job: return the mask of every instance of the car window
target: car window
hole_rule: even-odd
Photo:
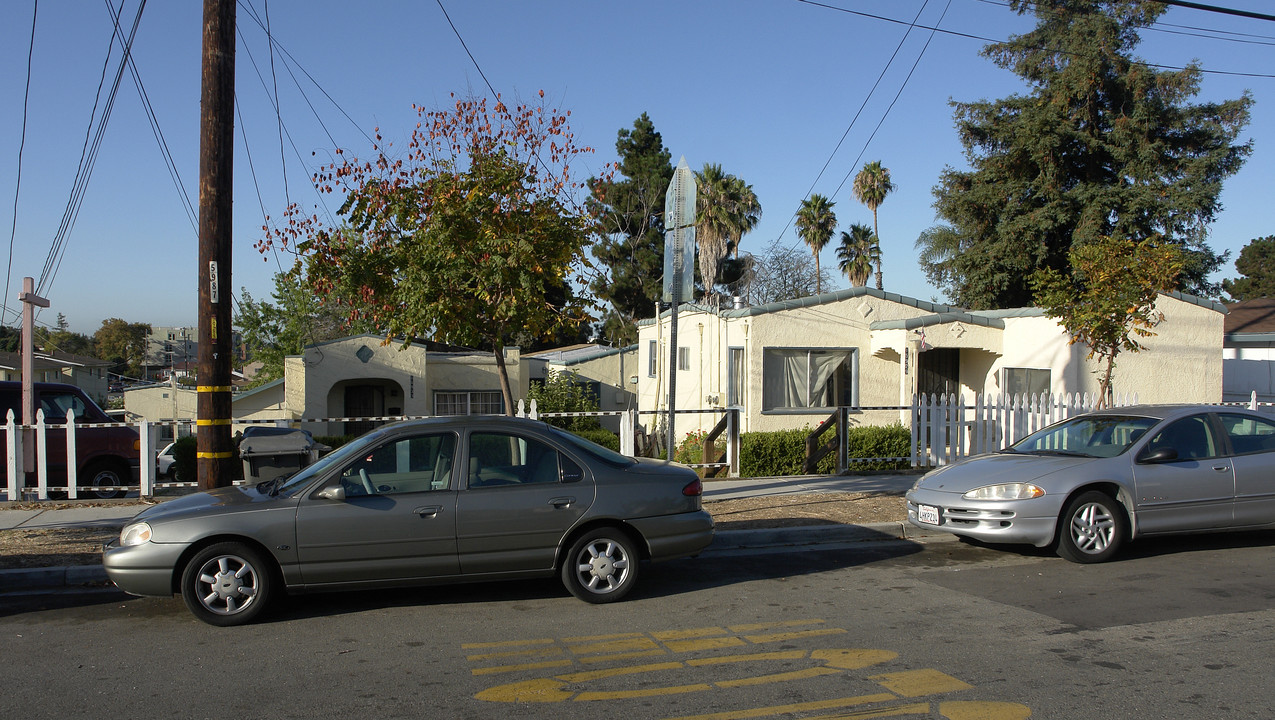
[[[71,393],[41,392],[39,396],[39,406],[43,411],[46,422],[65,422],[68,410],[72,411],[77,422],[88,414],[87,407],[81,398]]]
[[[448,490],[450,486],[456,440],[456,436],[450,432],[397,438],[361,454],[340,473],[340,482],[348,497]]]
[[[559,466],[559,454],[556,449],[537,439],[506,433],[477,432],[470,434],[468,467],[469,487],[476,488],[541,483],[556,483],[562,481]]]
[[[1247,415],[1231,413],[1221,413],[1219,418],[1228,435],[1234,454],[1241,455],[1266,452],[1275,450],[1275,422]]]
[[[1206,416],[1198,415],[1176,421],[1154,436],[1145,449],[1145,453],[1152,453],[1159,449],[1167,447],[1175,450],[1179,460],[1205,459],[1218,456],[1218,446],[1211,427]]]

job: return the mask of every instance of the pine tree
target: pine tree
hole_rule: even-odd
[[[1038,26],[1031,32],[986,47],[983,54],[1025,80],[1030,92],[994,101],[954,103],[956,121],[972,170],[945,169],[934,191],[939,218],[951,227],[963,252],[943,259],[940,271],[953,279],[954,302],[976,308],[1016,307],[1034,303],[1029,280],[1039,268],[1069,273],[1069,251],[1109,235],[1141,240],[1156,236],[1185,250],[1186,264],[1178,287],[1198,294],[1215,295],[1218,289],[1205,278],[1225,260],[1206,245],[1207,226],[1218,212],[1222,181],[1237,171],[1251,151],[1251,144],[1234,142],[1249,119],[1250,97],[1214,103],[1190,104],[1199,89],[1201,73],[1196,65],[1180,71],[1161,71],[1133,59],[1139,32],[1165,11],[1164,5],[1136,0],[1059,0],[1049,3],[1009,0],[1014,12],[1035,14]]]

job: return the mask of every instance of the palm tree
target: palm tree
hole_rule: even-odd
[[[706,164],[698,174],[696,235],[699,253],[698,263],[706,297],[711,295],[717,280],[719,264],[733,249],[736,257],[742,236],[756,227],[761,213],[761,206],[751,186],[736,176],[724,173],[719,164]]]
[[[828,198],[819,194],[814,194],[803,201],[796,218],[796,225],[798,234],[812,250],[816,264],[816,294],[821,293],[821,285],[817,278],[820,271],[819,254],[829,241],[835,232],[836,218],[832,210],[834,203]]]
[[[865,164],[862,170],[856,175],[853,185],[853,193],[858,200],[869,207],[873,214],[873,233],[877,238],[879,247],[879,234],[877,222],[877,209],[883,202],[885,198],[895,187],[891,180],[888,168],[884,168],[879,160]],[[881,259],[878,253],[876,268],[876,286],[878,290],[882,289],[882,282]]]
[[[715,284],[719,262],[728,254],[728,246],[732,230],[733,217],[730,207],[731,177],[724,173],[719,164],[705,164],[703,170],[697,173],[696,210],[696,240],[698,247],[698,264],[706,298],[710,295]]]
[[[850,225],[849,231],[843,231],[836,252],[839,259],[839,267],[846,275],[852,287],[864,286],[872,272],[874,262],[879,262],[880,249],[871,227],[858,223]]]

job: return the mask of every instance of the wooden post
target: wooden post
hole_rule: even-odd
[[[200,142],[199,252],[197,450],[198,487],[203,490],[232,485],[234,455],[230,432],[231,410],[231,317],[230,302],[232,243],[233,142],[235,22],[235,0],[204,0]]]

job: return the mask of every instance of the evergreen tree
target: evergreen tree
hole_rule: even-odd
[[[647,114],[643,113],[634,122],[633,129],[619,129],[616,150],[619,158],[617,168],[623,179],[591,180],[590,211],[600,218],[603,236],[592,248],[592,253],[605,273],[591,281],[590,289],[599,299],[611,304],[614,311],[607,314],[602,333],[622,346],[637,339],[636,320],[655,316],[655,305],[662,293],[664,236],[664,199],[673,171],[670,154]]]
[[[1132,58],[1141,30],[1165,12],[1165,5],[1137,0],[1056,0],[1050,3],[1010,0],[1013,11],[1037,15],[1035,30],[986,47],[982,54],[1024,79],[1030,92],[995,101],[954,103],[956,121],[972,170],[945,169],[934,192],[938,217],[952,227],[964,251],[941,261],[955,288],[954,302],[976,308],[1016,307],[1034,303],[1029,280],[1039,268],[1069,273],[1069,251],[1109,235],[1144,240],[1156,236],[1185,250],[1186,263],[1178,287],[1197,294],[1217,294],[1205,277],[1225,260],[1206,245],[1207,226],[1218,212],[1222,181],[1239,169],[1252,146],[1233,142],[1249,119],[1250,97],[1216,103],[1190,104],[1199,89],[1201,73],[1196,65],[1180,71],[1159,71]]]
[[[1233,280],[1222,280],[1222,287],[1234,300],[1241,301],[1257,298],[1275,297],[1275,235],[1254,239],[1242,248],[1235,264],[1236,269],[1243,277]]]

